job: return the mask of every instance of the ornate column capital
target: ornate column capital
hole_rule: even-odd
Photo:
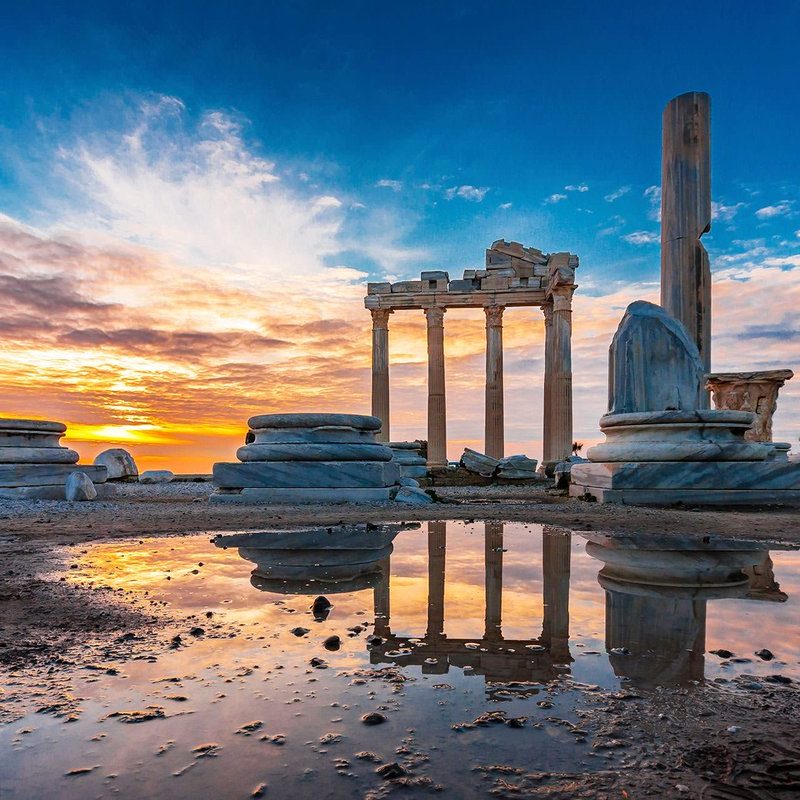
[[[429,327],[441,327],[443,324],[443,318],[446,311],[445,307],[435,306],[431,306],[424,309],[425,316]]]
[[[371,312],[373,324],[373,329],[379,329],[388,330],[388,323],[389,315],[393,313],[393,309],[371,309]]]
[[[502,327],[503,313],[506,307],[494,305],[495,306],[485,306],[484,311],[486,315],[486,327]]]
[[[541,309],[543,313],[544,317],[545,325],[547,326],[551,325],[552,321],[553,313],[553,305],[552,301],[547,301],[541,305]]]
[[[573,286],[557,286],[552,288],[551,295],[553,307],[553,311],[572,311],[571,302],[575,287]]]

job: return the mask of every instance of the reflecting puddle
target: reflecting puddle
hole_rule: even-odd
[[[480,765],[517,764],[528,770],[585,772],[603,769],[623,756],[580,727],[582,708],[595,696],[673,686],[700,692],[703,681],[714,681],[736,692],[784,678],[800,680],[800,638],[797,634],[800,558],[797,553],[720,540],[587,536],[533,524],[432,522],[421,525],[235,534],[155,539],[92,546],[59,579],[125,590],[197,619],[168,652],[115,665],[117,673],[76,672],[73,685],[82,710],[75,721],[36,712],[0,729],[0,797],[247,797],[263,783],[270,797],[379,796],[390,784],[375,770],[397,761],[411,785],[401,791],[430,791],[441,785],[458,797],[486,793]],[[11,676],[11,682],[37,684],[36,674]],[[377,712],[386,720],[369,726],[360,718]],[[770,661],[754,653],[771,650]]]

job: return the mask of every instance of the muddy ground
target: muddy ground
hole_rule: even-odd
[[[178,483],[159,486],[124,485],[117,487],[119,498],[114,501],[84,503],[50,502],[0,502],[0,534],[17,534],[30,541],[87,541],[99,536],[108,537],[164,534],[362,522],[452,519],[491,519],[549,524],[579,530],[654,533],[711,534],[739,538],[800,543],[800,508],[766,508],[741,510],[661,509],[627,506],[600,505],[566,497],[564,492],[519,486],[436,488],[436,492],[445,502],[427,506],[411,507],[397,504],[366,506],[228,506],[208,504],[207,498],[212,486],[205,483]]]
[[[133,659],[155,659],[175,646],[175,635],[181,636],[181,646],[192,646],[193,617],[177,618],[145,598],[104,587],[72,584],[57,577],[89,542],[111,538],[363,521],[451,519],[495,519],[545,523],[578,530],[718,534],[732,537],[800,543],[800,509],[723,511],[663,510],[594,505],[540,490],[510,488],[441,490],[448,503],[418,508],[393,507],[259,508],[209,506],[207,484],[184,484],[171,487],[128,487],[119,501],[87,503],[0,503],[0,724],[32,711],[65,717],[80,713],[80,698],[73,692],[73,677],[88,670],[113,670]],[[493,764],[490,759],[475,772],[476,796],[570,798],[690,797],[712,800],[800,797],[800,683],[738,682],[683,689],[624,692],[585,691],[579,716],[599,755],[614,753],[613,768],[586,774],[530,773],[523,764]],[[380,793],[407,796],[415,790],[400,779],[387,781]],[[37,689],[20,692],[13,688],[34,677]],[[235,635],[221,626],[211,635]]]

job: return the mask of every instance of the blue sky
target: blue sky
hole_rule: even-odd
[[[800,268],[800,86],[797,67],[800,3],[618,3],[321,3],[47,3],[5,4],[0,39],[0,213],[42,235],[123,241],[198,270],[220,266],[232,280],[316,274],[319,263],[350,288],[329,292],[353,300],[366,278],[408,277],[429,266],[459,270],[482,263],[483,249],[497,238],[515,239],[547,251],[568,250],[580,255],[579,294],[604,299],[610,315],[657,282],[661,112],[669,98],[692,89],[711,93],[714,225],[705,240],[714,270],[733,286]],[[715,367],[728,366],[735,353],[751,364],[771,364],[774,340],[800,340],[793,305],[780,305],[767,315],[752,298],[738,319],[730,317]],[[282,253],[250,274],[258,253]],[[148,217],[136,210],[151,205],[156,193],[161,206]],[[242,227],[223,221],[241,207]],[[588,435],[593,405],[581,424]],[[750,344],[744,356],[736,337]]]

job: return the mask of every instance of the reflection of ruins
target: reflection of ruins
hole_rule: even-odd
[[[696,540],[675,542],[676,537],[653,537],[643,540],[589,534],[586,552],[605,563],[597,577],[606,594],[606,646],[614,672],[640,686],[668,686],[703,680],[704,675],[707,608],[709,599],[744,598],[784,601],[786,597],[775,581],[768,552],[751,543],[728,540],[712,540],[705,547]]]
[[[572,450],[572,381],[571,358],[572,302],[578,257],[566,252],[547,255],[536,249],[498,239],[486,252],[486,269],[466,270],[462,279],[451,280],[446,271],[423,271],[420,280],[369,284],[365,305],[372,315],[372,414],[383,421],[379,441],[390,441],[389,315],[402,310],[424,310],[427,325],[428,375],[428,465],[434,468],[447,466],[444,335],[444,313],[451,308],[483,308],[486,319],[485,452],[496,459],[504,457],[503,362],[503,314],[507,307],[542,307],[545,323],[543,462],[550,465],[566,458]]]
[[[485,522],[484,568],[485,572],[485,620],[483,636],[469,639],[448,637],[446,633],[445,585],[446,563],[446,522],[428,522],[428,599],[426,632],[417,636],[397,636],[391,632],[389,559],[384,560],[381,579],[375,587],[375,633],[385,641],[370,648],[371,662],[421,666],[424,673],[445,675],[451,667],[469,667],[488,681],[550,681],[573,660],[569,651],[569,588],[571,535],[559,529],[544,527],[542,537],[542,557],[544,609],[541,635],[535,639],[504,639],[502,627],[503,551],[503,523]]]

